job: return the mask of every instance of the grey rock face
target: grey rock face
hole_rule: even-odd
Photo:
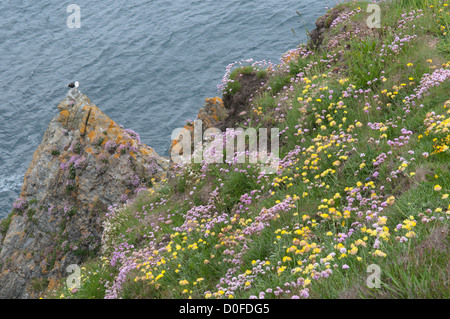
[[[72,89],[58,106],[59,114],[52,119],[25,175],[21,194],[8,218],[3,221],[0,227],[0,298],[35,298],[40,296],[37,288],[50,286],[62,276],[67,276],[66,267],[71,264],[79,264],[99,251],[102,229],[102,216],[106,213],[109,206],[120,203],[135,196],[140,190],[148,188],[156,181],[164,176],[169,165],[168,159],[162,158],[151,148],[141,143],[138,134],[118,125],[104,114],[83,94],[76,89]]]

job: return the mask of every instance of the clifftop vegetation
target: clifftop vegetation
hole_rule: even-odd
[[[65,282],[47,289],[46,297],[61,298],[449,298],[449,262],[450,122],[450,8],[444,0],[394,0],[381,3],[381,29],[369,29],[365,23],[371,13],[366,12],[367,2],[344,3],[332,9],[321,21],[322,32],[311,47],[303,45],[286,53],[278,65],[249,61],[231,66],[220,87],[225,102],[245,88],[240,79],[250,75],[262,84],[239,109],[239,125],[244,128],[277,127],[280,131],[280,163],[277,174],[261,175],[260,164],[200,163],[174,167],[167,177],[123,206],[110,207],[104,218],[101,256],[92,259],[83,265],[81,288],[67,289]],[[370,264],[380,268],[381,288],[371,288],[366,281]]]

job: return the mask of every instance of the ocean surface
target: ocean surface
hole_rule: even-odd
[[[152,147],[161,155],[167,155],[171,133],[175,128],[182,127],[187,119],[195,119],[206,98],[218,95],[217,88],[228,64],[248,58],[277,62],[283,53],[307,41],[306,29],[313,30],[315,20],[326,12],[326,8],[335,5],[338,0],[273,0],[261,1],[239,0],[218,1],[206,0],[109,0],[95,1],[73,0],[69,2],[57,0],[37,1],[13,0],[0,0],[0,218],[5,217],[11,209],[13,201],[19,196],[24,175],[50,121],[58,112],[56,108],[67,92],[66,84],[76,80],[80,81],[80,91],[84,93],[106,114],[116,122],[139,133],[143,142]],[[67,19],[73,12],[66,11],[71,3],[80,7],[80,28],[68,28]]]

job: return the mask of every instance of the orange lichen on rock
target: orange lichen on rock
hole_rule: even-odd
[[[50,278],[49,281],[47,288],[48,291],[51,291],[56,289],[60,287],[60,282],[59,278]]]
[[[216,127],[225,120],[228,116],[228,112],[225,107],[223,100],[219,97],[215,97],[213,98],[206,98],[204,107],[199,110],[197,117],[198,120],[202,121],[202,130],[207,130],[205,129]],[[181,142],[183,134],[187,132],[182,130],[179,134],[177,138],[173,139],[171,143],[171,149],[178,153],[177,151],[180,150],[179,143]],[[191,122],[183,126],[191,135],[191,142],[193,139],[194,127]]]
[[[215,104],[219,103],[219,105],[223,107],[224,106],[223,101],[220,97],[216,97],[212,98],[207,98],[205,99],[205,103],[211,103]]]
[[[69,115],[70,114],[68,110],[62,110],[60,113],[60,117],[59,119],[61,122],[66,120]]]
[[[93,141],[97,135],[95,130],[91,131],[87,136],[91,142],[92,141]]]

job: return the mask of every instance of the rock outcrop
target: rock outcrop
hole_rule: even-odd
[[[329,11],[324,15],[318,18],[316,22],[315,21],[316,28],[310,32],[309,36],[309,40],[308,47],[311,49],[316,49],[320,48],[324,39],[324,35],[329,29],[333,21],[337,19],[339,15],[348,11],[348,8],[344,6],[337,6]]]
[[[83,94],[74,88],[58,106],[59,114],[52,119],[44,135],[42,143],[36,151],[25,175],[20,197],[13,205],[14,209],[0,227],[0,298],[35,298],[39,296],[39,291],[47,288],[61,277],[67,275],[66,268],[71,264],[79,265],[90,256],[94,256],[99,251],[102,229],[102,216],[107,212],[108,206],[124,202],[137,194],[140,190],[149,188],[156,181],[164,176],[169,165],[168,159],[162,158],[151,148],[141,143],[137,133],[123,128],[105,115]]]
[[[202,135],[207,129],[217,129],[217,131],[224,132],[229,128],[236,128],[239,123],[244,122],[251,112],[249,99],[262,87],[261,83],[264,79],[259,78],[255,72],[250,74],[244,74],[236,80],[241,83],[241,89],[234,94],[224,95],[224,99],[217,97],[205,99],[205,104],[199,111],[197,117],[197,121],[201,121],[201,131]],[[176,136],[173,136],[172,143],[169,153],[177,155],[183,155],[183,150],[182,143],[184,136],[190,136],[191,143],[191,150],[194,150],[194,122],[190,122],[185,125]]]
[[[222,99],[218,97],[205,99],[204,107],[199,110],[197,117],[197,121],[201,121],[201,133],[210,128],[217,128],[221,126],[228,119],[230,115],[230,111],[224,105]],[[172,142],[169,153],[179,155],[183,155],[182,143],[184,136],[189,136],[190,140],[191,150],[195,149],[194,148],[194,122],[189,122],[184,126],[176,136],[174,136]]]
[[[356,20],[354,21],[348,18],[357,12],[363,11],[360,8],[353,10],[344,5],[339,5],[329,10],[325,15],[318,18],[315,23],[316,28],[310,32],[307,47],[312,50],[322,51],[329,45],[334,43],[335,44],[339,43],[343,38],[351,36],[363,39],[367,37],[380,37],[379,29],[373,27],[369,27],[367,20]],[[345,21],[347,23],[339,25],[341,21]],[[352,48],[348,47],[344,48],[348,50]]]

